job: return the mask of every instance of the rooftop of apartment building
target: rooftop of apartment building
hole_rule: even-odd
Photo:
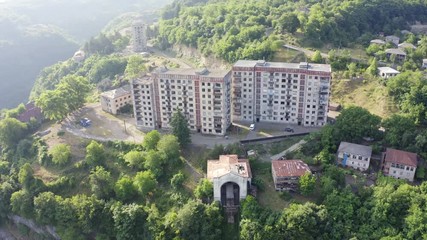
[[[370,157],[372,154],[372,147],[370,146],[365,146],[363,145],[346,142],[341,142],[339,146],[338,152],[344,152],[359,155],[367,157]]]
[[[235,67],[259,67],[278,68],[299,69],[304,69],[316,71],[327,72],[331,72],[331,66],[328,64],[317,64],[305,62],[297,63],[272,62],[267,62],[263,60],[239,60],[232,66]]]
[[[155,70],[154,73],[160,74],[179,75],[192,75],[196,76],[197,75],[207,77],[223,77],[227,75],[230,71],[230,69],[226,70],[220,69],[212,69],[202,68],[198,69],[190,68],[185,68],[169,69],[166,67],[162,67]]]
[[[410,166],[417,167],[418,159],[417,154],[400,150],[389,148],[387,148],[385,153],[385,157],[384,161],[387,162],[396,163]]]

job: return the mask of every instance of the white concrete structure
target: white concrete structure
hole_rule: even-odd
[[[380,77],[387,79],[391,77],[393,77],[397,76],[400,72],[392,68],[388,67],[379,67],[378,69],[378,73]]]
[[[123,107],[127,104],[132,104],[131,92],[122,88],[118,88],[113,90],[101,93],[100,97],[101,107],[104,111],[114,114],[117,114],[118,110],[122,107]]]
[[[348,166],[358,170],[365,171],[369,168],[372,151],[372,147],[351,143],[345,142],[341,142],[337,153],[338,159],[337,157],[338,163],[344,166]]]
[[[147,25],[145,24],[141,21],[135,21],[132,25],[132,43],[133,51],[137,52],[141,52],[146,50],[147,48]]]
[[[170,128],[169,123],[175,111],[179,108],[187,118],[190,130],[207,134],[220,135],[225,135],[227,128],[231,125],[230,110],[230,92],[231,72],[228,70],[189,69],[173,69],[161,68],[151,73],[151,76],[147,76],[141,79],[132,80],[132,91],[134,102],[134,109],[137,127],[148,130],[163,128]]]
[[[257,61],[249,60],[240,60],[233,65],[232,92],[232,121],[265,122],[271,122],[304,125],[305,126],[321,126],[326,124],[331,80],[331,68],[329,64],[294,63],[266,62],[262,60]]]
[[[399,179],[405,179],[409,181],[413,182],[415,175],[416,170],[418,161],[418,157],[417,154],[408,152],[389,148],[383,153],[382,162],[382,170],[384,175],[393,177]]]
[[[427,67],[427,59],[423,59],[422,66],[422,68],[426,69]]]
[[[248,188],[251,184],[252,177],[251,170],[248,159],[238,159],[238,155],[220,155],[219,160],[208,160],[207,167],[207,179],[213,182],[214,194],[214,200],[219,201],[224,205],[238,205],[236,201],[246,198],[248,192]],[[237,192],[239,197],[236,199]],[[236,186],[238,186],[238,192]]]
[[[79,63],[85,60],[85,52],[83,50],[79,50],[75,52],[73,56],[73,59],[74,61]]]

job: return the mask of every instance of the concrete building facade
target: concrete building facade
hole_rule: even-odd
[[[393,177],[399,179],[405,179],[411,182],[415,181],[414,180],[415,174],[418,162],[418,157],[416,153],[414,153],[393,149],[387,147],[386,152],[383,153],[382,158],[381,167],[384,175]]]
[[[308,165],[301,160],[272,160],[272,175],[276,191],[290,190],[294,190],[294,191],[298,190],[299,182],[300,177],[307,173],[307,172],[311,174],[310,167],[309,169]]]
[[[338,149],[337,154],[337,160],[339,165],[351,167],[358,170],[365,171],[369,168],[372,151],[372,147],[363,145],[346,142],[341,142]]]
[[[329,64],[293,63],[286,63],[246,60],[239,60],[233,65],[232,88],[232,121],[263,122],[269,122],[295,124],[307,126],[322,126],[326,124],[331,80],[331,68]]]
[[[187,69],[173,69],[161,68],[151,73],[151,76],[147,76],[141,79],[132,80],[132,91],[134,102],[134,109],[137,127],[148,130],[164,128],[168,129],[171,127],[169,123],[175,111],[179,108],[187,119],[190,130],[200,132],[206,134],[221,135],[225,135],[227,128],[231,125],[230,92],[231,73],[229,70]]]
[[[238,159],[238,155],[220,155],[219,160],[208,160],[207,167],[207,178],[213,183],[214,193],[214,200],[221,202],[223,206],[228,205],[239,205],[239,201],[248,195],[248,191],[251,185],[252,176],[249,161],[246,159]]]
[[[147,48],[147,28],[148,26],[141,21],[137,21],[132,24],[132,47],[134,52],[138,52],[145,51]]]
[[[118,88],[113,90],[101,93],[100,98],[101,106],[102,110],[103,110],[112,114],[117,114],[120,108],[121,108],[128,104],[132,104],[131,92],[122,88]]]

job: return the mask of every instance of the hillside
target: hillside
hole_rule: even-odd
[[[229,0],[220,1],[209,1],[191,6],[182,4],[178,1],[165,10],[160,26],[159,46],[166,47],[172,44],[182,44],[197,48],[205,55],[213,55],[232,63],[239,59],[271,59],[277,49],[281,46],[284,34],[300,35],[299,44],[306,46],[320,47],[324,44],[330,44],[337,48],[350,45],[356,42],[366,44],[372,35],[381,32],[385,34],[393,34],[397,31],[410,28],[407,24],[417,21],[426,22],[427,6],[425,1],[372,1],[368,0],[356,1],[277,1],[273,0],[261,1],[250,0],[243,4]]]
[[[0,108],[12,108],[23,102],[27,102],[30,91],[39,72],[45,67],[70,58],[80,45],[91,37],[97,35],[105,25],[115,17],[123,13],[131,11],[139,13],[155,10],[165,5],[170,0],[153,1],[155,0],[143,1],[130,0],[124,1],[102,1],[96,0],[88,1],[80,0],[76,1],[54,0],[21,0],[17,1],[5,0],[0,2],[0,50],[3,54],[0,54]]]
[[[372,79],[364,81],[360,79],[361,80],[339,79],[335,78],[332,82],[331,102],[338,103],[345,107],[345,106],[356,105],[364,108],[368,110],[373,114],[377,115],[383,118],[387,117],[394,113],[398,113],[399,111],[389,96],[387,88],[376,79]]]

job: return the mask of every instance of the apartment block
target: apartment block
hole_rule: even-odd
[[[207,134],[224,135],[231,123],[230,94],[231,73],[229,70],[187,69],[174,69],[160,68],[143,78],[132,80],[132,91],[135,104],[134,109],[137,127],[149,130],[151,129],[170,128],[169,124],[174,112],[179,108],[187,118],[190,130]]]
[[[133,51],[138,52],[145,51],[147,48],[147,30],[148,26],[141,21],[135,21],[132,25],[132,45]]]
[[[267,62],[262,60],[239,60],[233,66],[232,70],[233,74],[232,79],[232,108],[231,115],[232,121],[263,122],[269,122],[295,124],[307,126],[321,126],[325,125],[327,121],[327,117],[331,77],[331,68],[329,64],[295,63]]]

